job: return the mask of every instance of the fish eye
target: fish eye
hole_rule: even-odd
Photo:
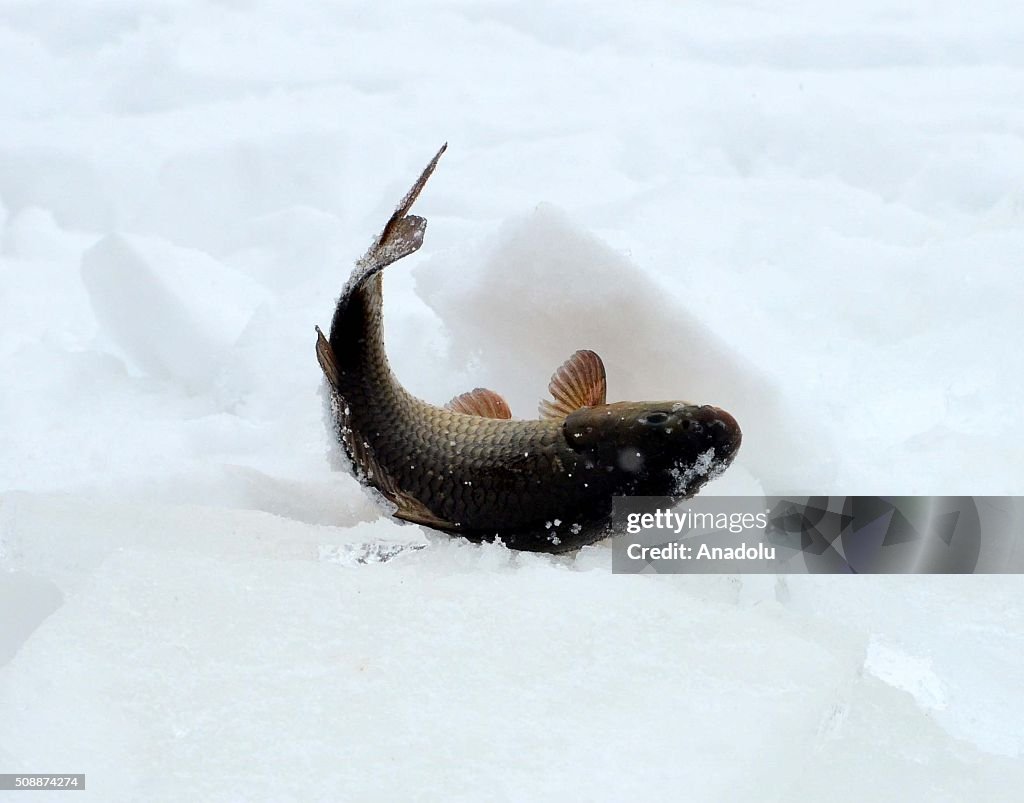
[[[642,423],[650,425],[659,425],[664,423],[669,419],[669,415],[664,412],[654,412],[646,415],[640,419]]]

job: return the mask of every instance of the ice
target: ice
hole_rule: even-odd
[[[454,789],[479,798],[498,788],[511,797],[625,794],[632,780],[619,769],[624,760],[658,789],[686,783],[697,797],[755,792],[759,776],[778,764],[773,745],[812,750],[823,714],[857,688],[864,644],[832,628],[796,628],[776,610],[706,603],[697,617],[679,613],[695,602],[680,585],[629,581],[624,589],[608,583],[605,571],[567,572],[549,561],[528,560],[517,567],[503,547],[476,547],[445,540],[385,564],[350,568],[261,540],[260,554],[243,552],[259,533],[250,515],[236,522],[250,531],[225,538],[211,519],[147,549],[135,541],[110,552],[75,597],[48,620],[49,638],[30,641],[3,673],[4,744],[17,732],[16,756],[32,765],[56,754],[94,777],[93,795],[132,797],[150,785],[150,795],[162,800],[186,783],[199,797],[228,797],[238,772],[252,772],[251,799],[279,799],[281,778],[299,779],[312,766],[320,770],[299,783],[306,796],[324,796],[340,784],[356,798],[414,788],[436,797],[453,781],[436,771],[437,754],[468,757]],[[337,538],[326,532],[292,526],[294,547]],[[60,683],[30,668],[57,664],[75,667]],[[901,714],[930,733],[936,730],[910,703]],[[42,712],[16,704],[45,693],[51,704]],[[561,757],[559,776],[536,775],[554,755]],[[913,764],[917,746],[894,754],[895,766]],[[691,723],[710,707],[717,715],[696,731]],[[799,682],[782,681],[797,664],[803,672]],[[774,645],[771,651],[746,649],[751,640]],[[738,775],[726,769],[742,759],[748,770]],[[158,761],[167,769],[155,777],[145,769]],[[527,643],[546,643],[544,651],[522,651]],[[445,734],[443,749],[437,747],[437,727]],[[72,525],[65,536],[87,535]]]
[[[18,651],[31,634],[55,611],[63,604],[64,599],[58,587],[51,581],[8,568],[0,577],[0,611],[4,611],[0,633],[0,662],[7,663]],[[0,553],[0,558],[7,557]]]
[[[896,797],[933,782],[949,801],[977,792],[998,797],[1003,784],[1022,778],[1009,759],[985,761],[965,743],[953,744],[909,695],[862,673],[867,645],[864,635],[763,602],[749,606],[694,595],[672,578],[624,578],[608,583],[607,566],[569,572],[557,561],[443,539],[379,565],[337,561],[343,531],[292,524],[275,528],[266,516],[175,511],[167,522],[138,510],[134,529],[110,533],[114,547],[46,623],[47,637],[29,640],[0,675],[3,744],[23,763],[35,766],[57,756],[88,774],[95,799],[172,798],[184,785],[204,800],[232,797],[240,774],[250,778],[247,800],[279,800],[286,787],[309,798],[329,797],[338,787],[355,797],[398,795],[411,788],[428,797],[502,795],[515,798],[618,797],[639,783],[659,797],[684,785],[696,799],[764,796],[764,776],[774,777],[767,799],[786,800],[842,784],[843,800],[889,792]],[[126,511],[75,511],[68,502],[62,535],[72,542],[96,543],[91,527],[130,519]],[[55,530],[52,506],[21,511],[23,529]],[[437,772],[438,756],[462,757],[458,775]],[[412,529],[390,523],[396,537]],[[553,756],[558,756],[558,773],[547,771]],[[72,667],[57,676],[46,667]]]
[[[903,689],[911,694],[920,706],[927,709],[946,709],[948,690],[932,669],[930,659],[910,655],[901,650],[873,640],[869,645],[865,667],[867,671],[894,687]]]
[[[82,277],[97,319],[110,339],[147,375],[176,381],[191,392],[207,390],[265,294],[260,287],[202,253],[172,248],[161,242],[135,240],[115,236],[104,239],[82,255]]]
[[[577,348],[594,348],[607,364],[610,399],[689,400],[726,407],[745,430],[737,460],[705,493],[1022,493],[1024,170],[1021,100],[1023,16],[1015,3],[697,4],[290,3],[36,0],[4,4],[0,31],[0,772],[87,772],[85,800],[490,799],[1016,800],[1022,787],[1024,622],[1019,577],[613,577],[608,543],[555,557],[466,543],[386,517],[352,477],[331,468],[337,447],[323,421],[313,325],[325,329],[352,267],[441,142],[451,145],[413,211],[429,220],[421,251],[385,271],[386,342],[395,374],[415,393],[438,404],[479,385],[506,395],[516,416],[532,416],[554,370]]]
[[[1024,648],[1024,612],[1017,598],[1020,583],[1017,577],[952,577],[920,577],[914,583],[900,582],[898,578],[864,577],[837,584],[815,577],[789,577],[786,582],[790,608],[801,610],[827,610],[829,615],[871,634],[865,670],[912,695],[934,720],[957,738],[971,742],[988,753],[1019,758],[1024,745],[1019,728],[1012,724],[1024,713],[1024,706],[1014,690],[1024,679],[1024,669],[1011,657]],[[955,616],[941,611],[957,611]]]

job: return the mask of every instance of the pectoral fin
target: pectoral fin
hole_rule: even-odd
[[[606,377],[603,362],[595,352],[588,350],[579,350],[567,359],[554,374],[549,385],[552,400],[541,400],[539,407],[540,418],[563,418],[580,408],[606,404]]]
[[[444,406],[449,410],[465,414],[497,419],[511,419],[511,412],[509,406],[503,397],[491,390],[483,388],[477,388],[472,391],[464,393],[454,398]]]

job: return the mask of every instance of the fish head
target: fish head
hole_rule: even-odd
[[[668,496],[678,498],[692,496],[709,480],[719,475],[732,461],[741,445],[742,433],[735,419],[726,411],[710,405],[696,405],[679,401],[661,402],[623,402],[582,408],[567,416],[563,424],[563,434],[571,448],[585,456],[588,464],[615,475],[620,481],[621,492],[633,495]]]

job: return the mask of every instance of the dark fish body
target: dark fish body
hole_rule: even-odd
[[[511,420],[505,402],[494,392],[478,389],[441,408],[418,399],[405,390],[390,370],[383,339],[381,269],[420,247],[426,220],[407,213],[442,154],[443,147],[396,211],[366,256],[359,262],[336,307],[329,339],[318,333],[317,354],[327,380],[334,428],[357,476],[395,505],[395,516],[476,540],[500,539],[512,549],[561,552],[600,540],[607,534],[613,496],[635,494],[687,497],[728,465],[739,446],[740,431],[732,417],[717,408],[677,402],[604,403],[604,370],[594,352],[576,352],[556,374],[551,385],[554,401],[542,402],[540,420]]]

